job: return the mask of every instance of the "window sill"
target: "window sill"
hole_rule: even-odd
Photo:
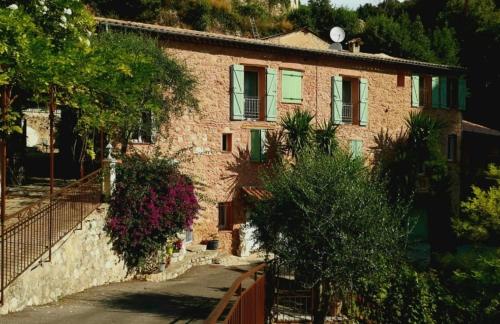
[[[223,229],[219,229],[218,232],[225,233],[232,233],[233,231],[233,229],[229,229],[225,228]]]
[[[301,105],[303,104],[303,100],[298,101],[282,100],[281,103],[284,104],[290,104]]]

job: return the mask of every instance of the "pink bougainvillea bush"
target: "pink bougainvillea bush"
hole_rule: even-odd
[[[186,229],[191,229],[200,208],[193,183],[190,178],[179,171],[177,163],[170,159],[159,157],[148,158],[135,154],[124,159],[122,164],[117,168],[117,177],[116,186],[110,200],[110,207],[106,227],[116,251],[123,257],[129,268],[141,267],[147,259],[158,252],[173,235]]]

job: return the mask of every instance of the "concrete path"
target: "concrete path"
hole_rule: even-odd
[[[0,324],[47,324],[51,323],[72,324],[121,324],[136,323],[140,324],[173,323],[202,323],[231,285],[234,280],[252,266],[240,266],[226,267],[218,265],[208,265],[193,268],[176,279],[159,283],[136,281],[114,284],[93,288],[65,298],[58,302],[50,305],[30,308],[21,312],[0,316]]]

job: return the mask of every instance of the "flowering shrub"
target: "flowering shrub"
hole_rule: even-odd
[[[124,257],[125,261],[130,268],[141,267],[145,261],[165,246],[166,242],[178,232],[191,228],[200,207],[194,191],[194,186],[189,177],[180,173],[175,162],[171,160],[155,157],[150,159],[137,155],[126,157],[123,162],[117,169],[117,179],[115,189],[110,200],[110,208],[106,225],[106,229],[111,237],[115,250]]]

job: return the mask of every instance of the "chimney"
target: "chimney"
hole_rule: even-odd
[[[361,38],[356,38],[347,42],[349,51],[353,53],[360,53],[361,51],[361,45],[363,45]]]

